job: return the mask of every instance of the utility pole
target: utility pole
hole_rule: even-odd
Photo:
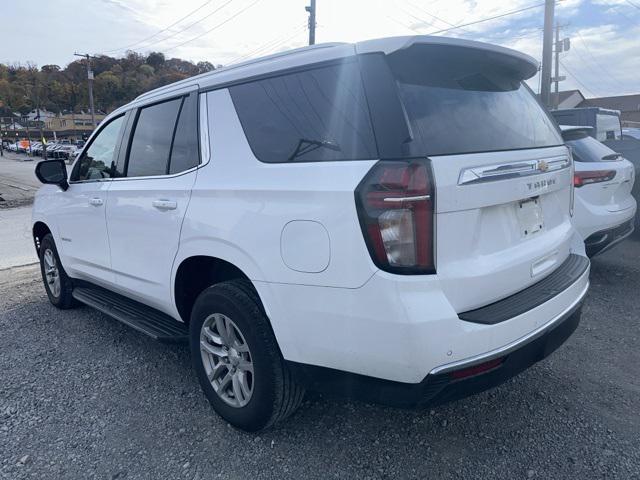
[[[553,108],[557,110],[559,103],[559,55],[560,51],[559,47],[560,33],[560,26],[556,21],[555,34],[554,50],[555,62],[555,75],[553,79],[555,86],[554,93],[555,91],[555,96],[553,104]]]
[[[566,38],[561,41],[560,38],[560,31],[563,26],[556,23],[554,48],[555,64],[555,74],[552,80],[555,85],[555,97],[553,103],[553,108],[557,109],[559,105],[559,82],[566,80],[566,76],[561,76],[559,70],[559,56],[561,52],[568,51],[570,48],[570,39]]]
[[[542,67],[541,74],[541,101],[545,106],[550,107],[551,72],[553,49],[553,34],[554,14],[555,0],[545,0],[544,26],[543,45]]]
[[[36,118],[38,122],[39,128],[40,138],[42,142],[42,152],[43,160],[47,160],[47,148],[46,141],[44,137],[43,127],[43,123],[41,116],[41,110],[39,93],[38,86],[39,88],[38,82],[38,78],[36,74],[34,81],[35,92],[36,98],[36,103],[37,113]]]
[[[90,59],[92,56],[88,54],[79,54],[76,52],[74,52],[74,56],[82,57],[86,59],[86,63],[88,84],[89,103],[92,122],[92,125],[94,129],[96,128],[93,93],[93,84],[94,76],[93,72],[90,67]]]
[[[308,24],[309,30],[309,45],[314,45],[315,43],[316,16],[316,0],[310,0],[310,5],[305,7],[305,9],[309,14]]]

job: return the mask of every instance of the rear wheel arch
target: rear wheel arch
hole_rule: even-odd
[[[174,300],[180,316],[185,323],[189,323],[193,306],[197,298],[206,288],[226,281],[240,279],[245,280],[247,285],[261,302],[260,297],[252,282],[242,270],[232,263],[217,257],[202,255],[197,255],[183,259],[177,269],[174,282]]]

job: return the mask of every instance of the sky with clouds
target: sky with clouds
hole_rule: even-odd
[[[122,56],[127,49],[141,52],[162,51],[168,58],[173,56],[195,61],[206,60],[216,64],[226,64],[305,45],[307,40],[305,0],[58,0],[54,2],[41,0],[10,1],[2,8],[3,41],[0,45],[0,62],[65,65],[74,59],[74,51]],[[354,41],[387,36],[435,33],[500,44],[528,53],[540,61],[542,48],[543,7],[526,8],[544,3],[538,0],[317,0],[317,42]],[[588,97],[640,93],[640,0],[561,0],[556,5],[556,19],[562,26],[561,38],[571,37],[571,50],[561,54],[561,74],[568,79],[561,83],[561,90],[578,88]],[[451,28],[525,8],[519,13],[459,28]],[[529,82],[538,91],[537,76]]]

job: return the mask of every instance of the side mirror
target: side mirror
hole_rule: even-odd
[[[56,160],[48,160],[39,162],[36,167],[35,172],[37,178],[44,184],[52,184],[57,185],[64,191],[68,190],[69,185],[67,181],[67,174],[65,160],[54,159]]]

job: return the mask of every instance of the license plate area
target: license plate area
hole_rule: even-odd
[[[521,201],[516,204],[516,214],[518,221],[520,232],[522,238],[527,238],[535,234],[544,228],[544,221],[539,198],[536,197]]]

